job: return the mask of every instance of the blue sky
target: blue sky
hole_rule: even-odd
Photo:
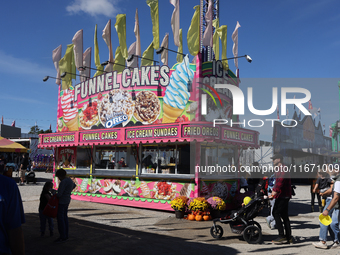
[[[144,0],[87,0],[65,1],[38,0],[33,1],[2,1],[0,12],[1,31],[0,50],[0,80],[1,84],[0,103],[0,113],[4,118],[4,123],[10,125],[14,119],[17,127],[21,127],[23,132],[27,132],[36,123],[41,129],[48,129],[51,123],[55,128],[57,116],[57,94],[58,88],[53,79],[43,83],[42,78],[47,75],[56,76],[56,72],[52,62],[52,50],[61,44],[64,56],[67,44],[72,43],[73,36],[81,28],[84,32],[84,48],[93,47],[94,27],[98,23],[98,38],[101,63],[108,59],[108,49],[101,35],[108,20],[112,19],[112,39],[114,52],[119,43],[114,26],[116,14],[123,13],[127,15],[127,45],[135,41],[134,30],[135,11],[138,7],[143,52],[152,41],[152,26],[149,8]],[[257,87],[259,91],[254,100],[255,106],[269,108],[271,104],[268,100],[268,93],[262,91],[261,78],[314,78],[298,80],[298,86],[311,90],[313,107],[321,108],[322,122],[328,131],[328,126],[339,118],[339,103],[337,82],[340,75],[339,51],[340,47],[340,3],[335,0],[317,1],[313,0],[253,1],[238,0],[240,1],[220,1],[220,25],[228,25],[227,57],[232,57],[232,44],[231,35],[238,20],[241,26],[239,30],[239,55],[249,54],[254,61],[250,64],[244,59],[239,59],[240,77],[245,79],[241,84],[242,90],[250,86]],[[176,50],[170,23],[173,7],[168,0],[159,0],[160,26],[160,39],[169,32],[169,48]],[[199,4],[200,0],[180,0],[180,25],[183,30],[184,53],[187,53],[186,35],[194,11],[193,7]],[[270,130],[260,129],[262,139],[271,140]],[[175,64],[176,55],[169,52],[169,65]],[[235,72],[233,61],[229,61],[230,69]],[[274,84],[262,88],[270,92]],[[92,54],[92,67],[94,67],[94,59]],[[279,81],[274,79],[272,83]],[[276,113],[271,117],[275,118]]]

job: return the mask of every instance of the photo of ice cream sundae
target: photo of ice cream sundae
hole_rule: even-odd
[[[63,91],[63,94],[61,98],[61,105],[63,113],[63,120],[69,131],[76,131],[79,129],[78,118],[79,120],[77,103],[74,102],[74,90],[67,89]]]
[[[190,68],[189,58],[187,54],[179,65],[177,65],[175,71],[171,75],[170,79],[170,83],[167,87],[165,94],[163,98],[163,123],[173,123],[181,115],[185,108],[190,97],[190,93],[188,89],[188,83],[192,82],[194,76],[194,72]]]

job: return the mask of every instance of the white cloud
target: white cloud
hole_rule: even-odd
[[[13,73],[17,74],[20,73],[21,75],[30,76],[39,76],[43,77],[41,79],[45,76],[51,74],[56,74],[56,70],[53,68],[47,68],[43,66],[25,59],[22,59],[14,57],[0,50],[0,73]],[[53,64],[50,65],[53,66]]]
[[[0,94],[0,99],[5,100],[21,102],[31,104],[50,105],[48,104],[50,103],[46,103],[41,100],[38,100],[30,98],[24,97],[12,96],[8,94],[2,94],[1,96]]]
[[[82,12],[92,15],[90,16],[104,15],[108,17],[111,17],[120,11],[116,5],[119,0],[95,0],[97,1],[89,0],[76,0],[68,6],[66,8],[67,11],[72,14],[79,14],[77,13]]]

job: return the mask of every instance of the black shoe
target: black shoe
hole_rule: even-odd
[[[51,238],[54,234],[53,231],[50,231],[50,236]]]
[[[54,241],[56,243],[62,243],[66,241],[67,241],[67,239],[63,239],[59,237],[59,238]]]
[[[272,242],[275,244],[283,244],[288,242],[287,238],[285,237],[283,237],[279,236],[279,237],[273,240]]]
[[[44,231],[43,233],[42,231],[40,236],[43,237],[45,235]]]

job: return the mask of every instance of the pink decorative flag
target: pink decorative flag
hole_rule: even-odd
[[[280,119],[279,112],[279,107],[277,105],[277,119]]]
[[[57,77],[56,82],[57,86],[58,85],[62,84],[61,83],[59,68],[59,61],[61,60],[62,50],[62,45],[59,45],[57,48],[52,51],[52,58],[55,68],[57,72],[56,79]]]
[[[84,66],[83,65],[83,31],[82,29],[78,31],[77,31],[72,40],[73,45],[74,43],[74,49],[73,47],[74,53],[74,57],[75,65],[78,71],[80,71],[80,67]]]
[[[330,125],[329,128],[329,136],[332,137],[332,131],[333,131]]]
[[[206,22],[206,26],[203,37],[203,45],[213,47],[213,33],[212,29],[213,15],[213,4],[212,0],[209,0],[208,7],[205,17]]]
[[[180,45],[179,33],[180,25],[180,19],[179,12],[180,14],[179,5],[179,0],[170,0],[170,3],[175,7],[173,12],[172,14],[171,21],[171,25],[173,33],[174,39],[174,43],[178,48]]]
[[[234,32],[232,34],[232,39],[234,43],[233,46],[232,51],[235,58],[234,61],[234,63],[237,71],[238,67],[238,59],[235,57],[238,57],[238,28],[241,27],[238,21],[237,22]]]
[[[4,124],[3,115],[2,117],[2,124]]]
[[[15,120],[14,120],[11,125],[13,127],[15,127]]]
[[[109,62],[113,62],[107,64],[104,70],[108,72],[112,72],[113,70],[113,65],[112,63],[114,62],[112,46],[111,35],[111,18],[106,25],[103,31],[102,36],[105,42],[108,47],[109,51]]]

